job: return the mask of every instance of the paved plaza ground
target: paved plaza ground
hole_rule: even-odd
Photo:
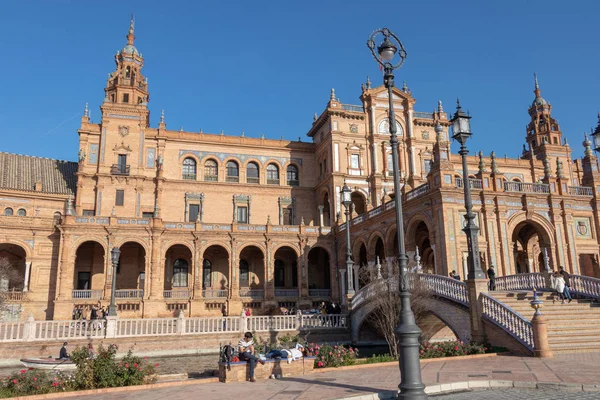
[[[173,399],[201,399],[205,400],[231,398],[245,398],[249,397],[277,400],[305,399],[310,400],[328,400],[395,390],[399,381],[399,371],[396,365],[388,365],[381,366],[370,366],[366,368],[320,371],[305,376],[291,377],[279,380],[266,380],[253,383],[210,383],[176,384],[172,386],[127,392],[119,392],[77,397],[81,399],[97,400],[124,399],[164,400]],[[557,355],[551,359],[528,358],[515,356],[500,356],[478,359],[433,361],[422,363],[422,375],[426,385],[477,380],[495,380],[589,384],[600,384],[600,369],[598,363],[600,353],[574,353]],[[488,399],[493,400],[509,398],[552,399],[546,395],[553,392],[537,390],[512,389],[474,392],[440,396],[433,398],[458,400],[467,399]],[[600,399],[600,392],[587,394],[580,391],[575,398],[569,393],[561,393],[556,399]]]
[[[568,392],[557,390],[552,391],[548,390],[509,389],[505,390],[490,390],[480,391],[480,390],[462,393],[450,394],[435,396],[430,397],[433,400],[517,400],[521,399],[532,400],[598,400],[600,397],[600,393],[594,392]]]

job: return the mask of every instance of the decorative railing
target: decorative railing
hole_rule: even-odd
[[[356,217],[353,218],[351,222],[351,225],[356,225],[354,224],[362,223],[365,219],[365,214],[361,214]]]
[[[264,290],[260,289],[253,289],[246,287],[239,289],[239,297],[260,298],[260,299],[264,298]]]
[[[331,290],[329,289],[309,289],[309,296],[314,297],[330,297],[331,295]]]
[[[7,322],[3,323],[0,323],[0,342],[4,342],[17,341],[23,340],[24,326],[24,322]]]
[[[504,190],[508,192],[536,193],[546,194],[550,194],[550,187],[548,184],[540,183],[533,183],[511,182],[504,182]]]
[[[408,274],[415,281],[420,283],[426,289],[436,296],[443,297],[461,304],[468,306],[469,302],[467,288],[465,283],[452,278],[440,275],[424,274]]]
[[[429,191],[429,183],[425,183],[425,184],[419,186],[406,194],[406,197],[407,201],[421,196]]]
[[[118,299],[139,299],[143,298],[144,294],[144,290],[142,289],[118,289],[120,290],[115,290],[115,298]]]
[[[358,112],[364,112],[364,108],[362,106],[358,105],[342,104],[342,109],[347,111]]]
[[[570,275],[570,290],[575,293],[582,296],[589,297],[596,299],[600,299],[600,279],[586,276],[576,275]]]
[[[299,294],[298,289],[275,289],[275,296],[278,297],[298,297]]]
[[[258,184],[260,182],[260,178],[258,177],[247,177],[247,183],[256,184]]]
[[[246,329],[249,331],[284,331],[297,330],[298,328],[296,315],[289,315],[287,316],[254,316],[246,318]]]
[[[71,320],[69,321],[35,321],[34,325],[27,324],[24,335],[29,335],[35,340],[75,339],[79,338],[84,339],[96,337],[104,337],[104,331],[105,325],[103,320],[99,320],[87,321],[83,320],[75,321]]]
[[[495,290],[499,291],[518,290],[523,290],[544,289],[546,286],[546,282],[543,273],[527,273],[523,274],[520,274],[497,277],[495,281]]]
[[[150,319],[129,319],[117,320],[116,329],[116,336],[119,337],[147,336],[170,335],[174,335],[178,333],[177,323],[179,319],[175,318],[152,318]]]
[[[471,190],[472,189],[482,189],[483,187],[482,179],[468,178]],[[456,187],[459,188],[463,188],[464,186],[464,179],[462,178],[455,178]]]
[[[201,318],[194,318],[186,319],[183,334],[189,335],[196,334],[222,332],[240,332],[241,321],[240,317],[205,317]]]
[[[229,295],[227,290],[213,289],[204,289],[202,292],[202,296],[206,298],[225,298]]]
[[[580,196],[593,196],[593,188],[591,187],[577,186],[569,186],[568,189],[568,193],[569,195]]]
[[[218,181],[218,176],[216,175],[205,175],[204,177],[204,181]]]
[[[280,180],[278,179],[267,179],[267,184],[274,185],[278,185],[280,184]]]
[[[182,173],[182,179],[185,180],[196,180],[197,176],[196,174],[188,174],[184,173],[183,175]]]
[[[317,315],[302,315],[301,322],[301,329],[317,329],[346,328],[348,327],[349,319],[346,315],[341,314],[339,315],[335,314],[323,315],[315,314]]]
[[[113,164],[111,167],[111,174],[114,175],[129,175],[130,173],[130,165]]]
[[[480,298],[482,310],[482,314],[484,318],[497,325],[516,339],[529,350],[533,351],[534,347],[532,323],[506,305],[502,303],[485,293],[481,293]]]
[[[298,180],[291,179],[287,180],[287,185],[292,186],[299,186],[299,180]]]
[[[10,291],[0,291],[0,298],[4,301],[10,302],[17,301],[22,301],[26,299],[26,293],[22,291],[18,291],[12,290]]]
[[[102,299],[102,295],[103,291],[101,290],[72,290],[72,299],[83,299],[98,300]]]
[[[172,290],[164,290],[163,293],[163,297],[166,299],[189,299],[191,296],[191,291],[188,289],[174,289]]]

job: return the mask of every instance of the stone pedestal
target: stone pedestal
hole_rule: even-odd
[[[467,283],[468,296],[470,305],[469,309],[471,325],[471,341],[477,343],[485,343],[485,332],[482,317],[481,305],[479,301],[479,297],[480,293],[488,293],[488,283],[487,279],[469,279]]]
[[[553,355],[548,343],[547,324],[544,315],[540,313],[536,313],[532,320],[533,329],[534,349],[534,356],[544,358],[552,357]]]

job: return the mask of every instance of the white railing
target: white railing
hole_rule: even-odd
[[[518,290],[523,290],[544,289],[546,286],[546,282],[543,273],[523,273],[525,274],[520,274],[497,277],[495,281],[495,290],[499,291]]]
[[[144,290],[142,289],[118,289],[120,290],[115,290],[115,298],[118,299],[138,299],[143,298],[144,294]]]
[[[482,179],[468,178],[471,190],[472,189],[481,189],[483,188]],[[459,188],[463,188],[464,182],[463,178],[457,178],[459,177],[455,178],[456,187]]]
[[[506,305],[484,293],[480,293],[480,297],[483,317],[495,324],[511,335],[530,351],[534,350],[533,331],[532,323]]]
[[[163,293],[163,297],[166,299],[189,299],[191,296],[191,291],[188,289],[174,289],[172,290],[164,290]]]
[[[212,333],[221,332],[240,332],[240,325],[241,317],[203,317],[201,318],[195,318],[185,319],[185,327],[183,334],[189,335],[194,334]]]
[[[246,322],[246,329],[249,331],[254,331],[258,332],[265,331],[283,331],[298,330],[297,318],[298,319],[296,315],[289,315],[287,316],[255,316],[247,317]]]
[[[576,275],[570,275],[570,290],[580,295],[596,299],[600,299],[600,279],[595,278],[586,276]]]
[[[227,298],[228,294],[228,290],[214,289],[204,289],[202,292],[202,296],[206,298]]]
[[[550,188],[548,184],[538,183],[533,183],[511,182],[504,182],[504,190],[510,192],[538,193],[546,194],[550,193]]]
[[[24,322],[7,322],[5,323],[0,323],[0,342],[20,341],[23,340],[24,332]]]
[[[410,274],[412,278],[422,285],[434,295],[446,298],[467,306],[469,303],[467,288],[465,283],[452,278],[440,275],[422,274]]]
[[[51,340],[76,339],[97,338],[104,337],[104,320],[96,320],[92,321],[80,320],[69,320],[65,321],[35,321],[32,332],[26,332],[33,336],[34,340]]]
[[[260,299],[264,298],[264,290],[262,289],[253,289],[246,287],[239,289],[239,295],[240,297],[253,298],[260,298]]]
[[[568,189],[568,193],[569,195],[580,196],[593,196],[593,188],[591,187],[577,186],[569,186]]]
[[[298,289],[275,289],[275,296],[278,297],[298,297],[299,294]]]
[[[330,297],[331,295],[331,290],[329,289],[309,289],[309,296],[314,297]]]
[[[117,320],[116,329],[116,337],[150,336],[169,335],[177,334],[177,318],[152,318],[150,319],[129,319]]]
[[[318,314],[314,315],[302,315],[301,324],[302,329],[320,329],[343,328],[348,328],[349,318],[345,315],[323,315]]]
[[[72,293],[72,298],[75,299],[83,299],[100,300],[102,297],[102,290],[73,290]]]
[[[407,201],[421,196],[429,191],[429,185],[430,184],[426,183],[418,187],[407,193],[406,196]]]

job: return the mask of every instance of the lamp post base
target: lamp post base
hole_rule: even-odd
[[[471,341],[477,343],[484,343],[486,338],[482,318],[481,304],[479,301],[479,297],[480,293],[488,293],[488,279],[470,279],[466,281],[470,306],[469,309],[471,324]]]

